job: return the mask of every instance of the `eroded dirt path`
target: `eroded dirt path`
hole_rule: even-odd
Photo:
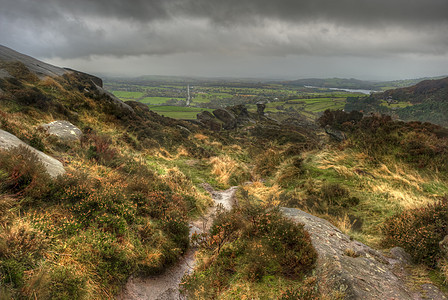
[[[144,278],[136,277],[131,277],[128,281],[122,293],[116,298],[120,300],[140,300],[138,299],[162,300],[184,299],[179,292],[179,285],[183,276],[193,270],[195,265],[195,256],[197,249],[191,247],[182,258],[174,265],[169,268],[161,275]],[[190,238],[193,233],[201,233],[209,229],[213,221],[216,212],[219,206],[229,211],[234,204],[235,200],[234,194],[238,187],[233,187],[223,191],[214,191],[208,184],[203,187],[211,193],[214,204],[204,216],[190,223]]]

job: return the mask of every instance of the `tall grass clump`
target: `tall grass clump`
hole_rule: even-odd
[[[249,171],[246,165],[242,163],[235,160],[227,155],[223,155],[210,158],[210,164],[212,165],[212,169],[211,173],[216,176],[219,183],[226,187],[233,185],[237,185],[245,181],[250,180],[251,176]]]

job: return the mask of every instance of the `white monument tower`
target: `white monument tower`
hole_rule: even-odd
[[[190,105],[191,100],[190,93],[190,87],[191,86],[187,85],[187,93],[186,106],[189,107]]]

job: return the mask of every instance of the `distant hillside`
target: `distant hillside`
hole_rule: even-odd
[[[379,90],[383,90],[393,88],[398,88],[411,86],[423,81],[428,80],[440,79],[445,76],[439,76],[437,77],[427,77],[423,78],[411,79],[388,81],[379,82],[371,81],[366,81],[350,78],[352,79],[338,78],[330,78],[320,79],[316,78],[302,79],[291,81],[283,82],[283,84],[291,86],[310,86],[328,88],[335,88],[358,89]]]
[[[302,86],[312,86],[316,87],[335,88],[363,89],[374,89],[375,87],[374,83],[368,81],[364,81],[355,79],[333,78],[323,79],[312,78],[308,79],[301,79],[292,81],[284,82],[285,85]]]
[[[436,80],[425,80],[420,82],[415,85],[409,87],[389,90],[377,96],[384,98],[390,96],[394,99],[401,101],[408,101],[414,104],[420,104],[425,102],[434,101],[439,101],[446,102],[448,99],[448,77],[442,79]]]
[[[347,103],[344,110],[348,111],[357,110],[367,112],[378,112],[396,115],[401,119],[407,121],[413,121],[430,122],[444,126],[448,126],[448,78],[433,80],[425,80],[417,84],[410,87],[389,90],[382,93],[377,93],[369,97],[363,98],[353,98],[347,99]]]

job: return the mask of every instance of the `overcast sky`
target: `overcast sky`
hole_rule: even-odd
[[[222,76],[276,78],[339,77],[382,80],[410,78],[448,74],[448,0],[126,0],[0,0],[0,44],[51,63],[97,74],[137,76],[145,74],[160,75]]]

